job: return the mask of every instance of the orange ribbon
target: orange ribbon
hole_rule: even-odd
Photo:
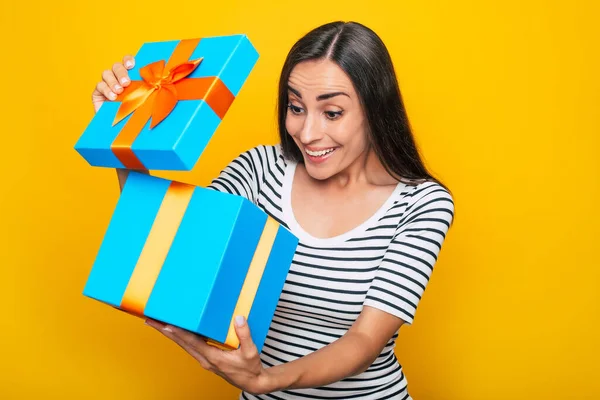
[[[124,98],[118,110],[112,125],[115,125],[137,109],[146,102],[151,103],[151,129],[163,120],[174,108],[178,100],[178,96],[176,84],[193,72],[202,60],[202,58],[196,60],[180,64],[165,73],[165,62],[162,60],[152,63],[140,69],[140,74],[143,80],[141,85],[137,89],[130,91]]]
[[[188,61],[201,39],[191,39],[180,41],[166,64],[163,59],[140,68],[141,81],[134,81],[115,99],[122,102],[117,112],[113,125],[131,115],[111,145],[111,150],[127,169],[147,169],[135,155],[130,147],[149,120],[151,129],[166,118],[176,105],[179,100],[204,100],[218,116],[222,119],[233,101],[235,97],[218,77],[187,78],[197,67],[203,59]]]

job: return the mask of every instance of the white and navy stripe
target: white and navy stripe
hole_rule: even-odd
[[[361,225],[342,235],[326,239],[315,238],[303,231],[295,219],[291,207],[291,186],[296,164],[284,159],[278,146],[258,146],[242,154],[230,163],[211,184],[210,188],[246,197],[297,236],[300,240],[261,355],[262,362],[267,367],[295,360],[331,343],[342,336],[353,324],[364,306],[374,307],[399,317],[410,325],[413,321],[416,310],[430,277],[453,217],[454,207],[451,195],[437,183],[427,182],[412,186],[400,182],[387,202],[370,218]],[[410,399],[407,388],[407,381],[394,352],[398,332],[389,341],[379,356],[364,373],[324,387],[284,391],[258,396],[241,392],[240,399],[252,400],[259,399]]]

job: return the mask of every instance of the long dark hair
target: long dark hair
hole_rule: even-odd
[[[283,155],[288,159],[299,162],[303,161],[302,153],[296,144],[287,133],[285,125],[288,102],[288,81],[291,71],[299,62],[327,58],[339,65],[352,81],[366,115],[368,126],[368,142],[388,172],[396,178],[410,184],[417,183],[428,180],[435,181],[447,189],[441,182],[430,174],[421,158],[410,127],[391,58],[385,45],[377,34],[362,24],[355,22],[342,22],[338,21],[325,24],[312,30],[294,44],[287,56],[280,77],[278,99],[278,118],[279,132]]]

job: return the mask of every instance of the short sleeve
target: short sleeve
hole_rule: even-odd
[[[400,318],[408,325],[413,323],[417,307],[428,283],[454,216],[454,203],[451,194],[439,184],[429,182],[418,186],[428,185],[422,188],[417,187],[404,214],[399,221],[396,233],[385,254],[367,293],[364,305],[380,309]]]
[[[267,150],[265,146],[258,146],[242,153],[234,159],[222,170],[217,178],[213,179],[208,188],[237,195],[243,196],[256,204],[258,200],[262,182],[264,178],[264,166],[266,162],[267,154]]]

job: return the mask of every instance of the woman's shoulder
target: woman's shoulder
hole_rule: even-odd
[[[243,157],[251,157],[254,161],[258,162],[263,166],[273,166],[278,165],[284,167],[287,163],[287,162],[282,152],[280,144],[260,144],[254,146],[243,152],[240,156]]]
[[[209,187],[220,191],[241,195],[256,203],[263,190],[263,183],[275,179],[281,181],[285,171],[286,163],[279,146],[277,145],[271,145],[261,144],[246,149],[233,158],[215,179],[213,179]]]
[[[399,221],[404,221],[412,215],[426,216],[425,214],[438,217],[442,215],[446,223],[450,224],[454,216],[455,207],[454,202],[454,198],[450,190],[440,183],[432,180],[426,180],[424,181],[403,183],[403,190],[401,190],[394,202],[395,207],[404,208],[403,218]]]
[[[405,185],[405,189],[402,193],[402,195],[414,203],[425,198],[434,199],[447,199],[453,203],[453,196],[449,190],[439,182],[432,180],[423,180],[421,181],[408,181]]]

